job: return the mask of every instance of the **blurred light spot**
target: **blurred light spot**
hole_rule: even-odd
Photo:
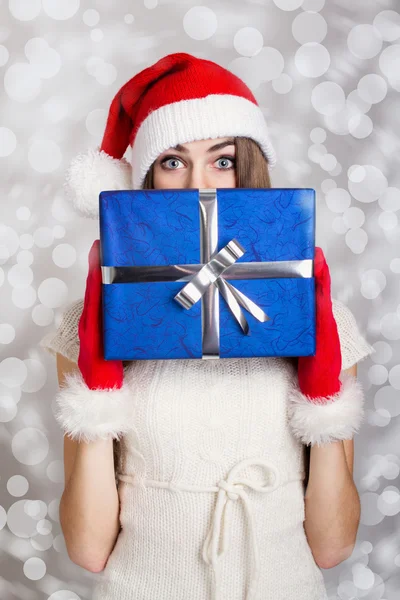
[[[94,109],[87,115],[85,123],[87,129],[90,134],[102,139],[105,128],[107,120],[108,112],[104,109]],[[101,143],[101,139],[99,140]]]
[[[52,308],[57,308],[62,306],[66,302],[68,294],[68,289],[65,283],[61,280],[57,278],[48,278],[43,281],[39,286],[38,291],[38,296],[40,301],[46,306]]]
[[[348,47],[351,53],[358,58],[363,59],[370,59],[376,56],[380,51],[382,47],[382,38],[378,29],[369,24],[361,24],[355,26],[350,32],[347,39]]]
[[[54,238],[57,239],[61,239],[64,237],[65,237],[66,232],[64,227],[60,225],[55,225],[52,230]]]
[[[323,156],[327,153],[327,148],[322,144],[314,144],[309,147],[308,152],[308,158],[313,162],[319,165],[321,161]]]
[[[128,13],[128,14],[125,15],[124,18],[125,23],[130,24],[132,24],[134,21],[134,17],[133,15]]]
[[[61,67],[61,57],[55,49],[50,48],[45,39],[36,37],[29,40],[25,45],[25,54],[38,76],[45,79],[55,76],[59,71]]]
[[[58,244],[54,249],[52,253],[52,258],[55,264],[59,267],[64,268],[68,268],[72,266],[75,262],[77,256],[75,248],[69,244]]]
[[[80,0],[42,0],[43,8],[44,12],[50,17],[56,20],[65,20],[69,19],[74,16],[79,9],[80,4]]]
[[[341,235],[345,234],[348,230],[348,228],[344,221],[342,216],[338,216],[333,219],[332,224],[332,228],[334,232],[340,235]]]
[[[47,535],[52,532],[53,526],[51,522],[47,519],[41,519],[37,524],[37,531],[42,535]]]
[[[375,351],[371,356],[372,361],[378,364],[385,364],[387,363],[392,359],[393,351],[391,347],[387,342],[383,341],[378,341],[371,345],[374,347]]]
[[[298,14],[295,18],[292,25],[292,33],[294,38],[298,43],[303,44],[311,42],[320,43],[325,39],[327,32],[327,24],[324,18],[317,12],[304,12]]]
[[[301,6],[302,9],[306,11],[317,12],[323,9],[323,8],[325,4],[325,0],[303,0],[303,2]]]
[[[46,382],[47,378],[47,373],[44,367],[41,362],[35,359],[25,359],[24,362],[27,368],[27,376],[25,380],[21,386],[22,391],[26,393],[33,393],[37,392],[42,389]]]
[[[189,37],[196,40],[205,40],[211,38],[216,31],[218,26],[216,14],[210,8],[203,6],[197,6],[189,9],[184,16],[183,21],[183,26],[184,30]]]
[[[299,72],[305,77],[316,78],[324,74],[329,68],[331,60],[328,50],[322,45],[315,42],[310,42],[302,45],[297,51],[295,55],[295,64]]]
[[[394,516],[400,512],[400,495],[397,489],[390,489],[386,488],[380,495],[377,504],[380,511],[386,516]]]
[[[48,466],[46,470],[47,475],[50,481],[57,483],[64,483],[64,470],[63,461],[57,460],[53,460]]]
[[[6,127],[0,127],[0,157],[5,157],[11,155],[14,151],[17,145],[17,139],[13,131]]]
[[[92,27],[98,24],[100,17],[99,12],[93,9],[89,9],[84,12],[82,17],[83,21],[87,26]]]
[[[361,113],[366,114],[371,108],[371,103],[366,101],[365,99],[361,97],[358,88],[349,93],[346,100],[346,105],[349,110],[349,114],[357,114]]]
[[[23,221],[28,221],[31,217],[31,212],[28,206],[20,206],[16,211],[16,216],[18,220]]]
[[[37,429],[28,427],[17,432],[12,439],[11,446],[12,452],[15,458],[22,464],[31,466],[39,464],[47,457],[49,449],[49,443],[45,434],[41,431]]]
[[[376,74],[368,74],[361,78],[358,84],[357,89],[360,97],[367,102],[371,104],[379,103],[386,97],[387,91],[387,86],[386,82],[383,77]]]
[[[23,572],[26,577],[30,580],[35,581],[42,579],[46,573],[46,565],[44,561],[40,558],[36,557],[31,557],[24,562],[23,567]]]
[[[0,362],[0,383],[10,388],[18,387],[23,384],[27,376],[27,367],[23,361],[18,358],[14,357],[9,357]]]
[[[6,47],[2,45],[0,45],[0,66],[4,66],[8,61],[9,57],[9,53]]]
[[[32,143],[28,152],[28,160],[32,168],[36,171],[42,173],[50,173],[56,170],[60,166],[62,159],[62,155],[59,146],[51,140],[37,140]]]
[[[251,69],[251,78],[255,83],[255,88],[261,82],[265,82],[275,80],[284,76],[282,74],[285,64],[283,56],[280,51],[275,48],[266,46],[262,48],[256,56],[249,58],[240,58],[231,62],[229,68],[234,67],[234,65],[241,65],[242,68],[237,72],[232,69],[231,70],[239,76],[246,77],[245,69]]]
[[[326,203],[329,209],[333,212],[342,213],[348,209],[351,203],[351,197],[348,191],[342,188],[331,188],[326,195]]]
[[[57,123],[63,120],[67,116],[68,112],[68,105],[65,99],[61,97],[57,96],[52,96],[42,104],[42,108],[43,112],[48,120],[54,123]]]
[[[249,57],[254,56],[259,53],[263,46],[263,37],[260,31],[253,27],[243,27],[237,31],[234,37],[233,42],[234,47],[237,53],[241,55]]]
[[[34,244],[34,240],[32,235],[30,234],[22,234],[19,239],[19,244],[21,248],[26,249],[31,249]]]
[[[378,218],[378,222],[381,228],[386,231],[395,229],[397,227],[398,223],[398,219],[396,213],[388,211],[383,211],[379,214]]]
[[[383,50],[379,58],[379,66],[384,75],[388,78],[389,82],[392,86],[392,87],[398,91],[400,91],[400,44],[396,44],[387,47]]]
[[[378,509],[378,503],[379,495],[375,493],[369,492],[361,494],[360,498],[361,506],[361,510],[360,523],[367,526],[373,526],[379,523],[383,520],[384,516]],[[361,582],[361,577],[359,579]]]
[[[9,269],[8,276],[8,280],[11,286],[15,288],[24,288],[30,286],[33,280],[33,271],[28,267],[19,264],[15,264]]]
[[[16,334],[15,329],[12,324],[2,323],[0,325],[0,344],[4,344],[5,345],[9,344],[13,341],[14,341]]]
[[[291,77],[289,75],[285,74],[281,74],[280,76],[272,81],[272,87],[276,93],[283,94],[289,93],[293,86],[293,82]]]
[[[398,391],[390,385],[386,385],[377,390],[374,397],[374,405],[377,410],[382,409],[387,410],[391,417],[399,416],[400,412],[400,403],[398,400]]]
[[[297,9],[302,5],[303,1],[304,0],[274,0],[274,2],[279,9],[286,11],[292,11]]]
[[[359,228],[349,230],[346,234],[345,239],[347,246],[351,249],[354,254],[360,254],[363,252],[368,241],[368,235],[363,229]]]
[[[357,228],[362,227],[365,221],[365,216],[364,211],[357,207],[350,207],[344,211],[343,217],[344,221],[348,228]]]
[[[13,420],[17,414],[18,410],[17,405],[14,399],[11,394],[6,395],[3,393],[0,397],[0,422],[5,423],[9,422]]]
[[[323,144],[327,137],[326,131],[323,128],[319,127],[314,127],[310,133],[310,137],[311,141],[315,144]]]
[[[382,38],[386,41],[392,42],[396,40],[400,37],[400,15],[398,12],[391,10],[385,10],[376,15],[373,24],[379,31]]]
[[[25,476],[18,475],[14,475],[9,478],[7,482],[7,489],[10,495],[16,497],[20,497],[26,494],[29,489],[29,483]]]
[[[14,288],[11,295],[12,301],[15,306],[21,309],[26,309],[32,307],[36,300],[36,292],[34,288],[30,287],[26,287],[24,288]]]
[[[39,326],[43,327],[47,326],[51,324],[54,318],[54,312],[51,308],[47,307],[42,304],[39,304],[33,308],[32,313],[32,319],[33,323]]]
[[[38,16],[41,11],[41,0],[9,0],[9,9],[13,17],[21,21],[29,21],[34,19]]]
[[[374,365],[369,368],[368,373],[368,377],[370,381],[373,385],[380,385],[384,384],[387,380],[388,376],[388,372],[386,368],[382,365]]]
[[[356,562],[353,566],[352,564],[353,581],[357,588],[363,590],[367,590],[371,588],[374,584],[375,578],[373,571],[369,568],[364,565]]]
[[[4,87],[6,92],[10,99],[18,102],[25,103],[31,102],[33,100],[38,96],[41,90],[41,80],[34,68],[30,64],[20,63],[15,63],[7,69],[4,78]]]
[[[392,367],[389,373],[389,381],[390,383],[395,389],[400,390],[400,365],[394,365],[396,366]]]
[[[348,121],[349,133],[357,139],[363,139],[367,137],[372,133],[373,129],[373,123],[371,119],[368,115],[360,114],[351,116]]]
[[[364,298],[372,299],[378,297],[385,288],[386,286],[386,278],[385,274],[381,271],[377,269],[368,269],[363,272],[361,280],[361,292]]]
[[[364,175],[361,181],[355,181],[353,176],[356,176],[356,172],[352,170],[352,178],[348,184],[349,190],[353,197],[361,202],[368,203],[376,201],[385,191],[388,186],[388,182],[384,174],[376,167],[372,165],[363,165],[361,173]]]
[[[101,29],[97,28],[92,30],[91,29],[90,36],[93,42],[99,42],[103,40],[104,36],[103,32]]]
[[[380,207],[385,211],[394,212],[400,209],[400,189],[395,187],[388,187],[382,194],[378,201]]]
[[[36,520],[25,511],[25,505],[30,502],[24,499],[23,500],[19,500],[12,504],[8,510],[7,517],[7,525],[11,532],[16,536],[20,538],[30,538],[36,532]]]
[[[31,252],[27,250],[20,250],[22,251],[18,252],[17,257],[16,259],[18,264],[27,267],[31,266],[33,264],[34,258],[32,252]]]
[[[332,115],[341,110],[345,103],[345,95],[343,89],[337,84],[333,82],[322,82],[313,89],[311,99],[312,104],[316,110],[318,112],[325,115]]]
[[[332,154],[330,153],[326,153],[321,159],[320,164],[321,168],[325,170],[330,172],[331,171],[337,166],[337,161],[336,157]]]

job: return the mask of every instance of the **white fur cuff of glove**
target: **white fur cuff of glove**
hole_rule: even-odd
[[[80,372],[66,374],[65,384],[60,389],[56,396],[57,407],[54,416],[65,434],[75,440],[89,442],[99,439],[113,438],[118,440],[131,428],[132,410],[132,393],[125,381],[120,389],[90,389],[86,384]]]
[[[324,403],[318,403],[317,397],[313,402],[297,388],[292,388],[289,393],[289,404],[288,408],[289,422],[294,435],[305,444],[320,445],[339,440],[353,439],[364,419],[364,393],[361,383],[354,377],[346,373],[341,373],[340,379],[342,383],[341,391],[327,399],[321,399]]]

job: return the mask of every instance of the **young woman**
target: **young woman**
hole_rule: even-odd
[[[70,559],[87,570],[102,572],[92,600],[242,600],[327,600],[321,568],[329,568],[348,558],[353,550],[359,521],[359,499],[353,480],[353,438],[363,420],[363,391],[356,377],[357,363],[374,351],[359,331],[354,315],[342,302],[331,298],[329,270],[321,250],[317,247],[314,265],[316,287],[317,349],[315,357],[269,357],[248,359],[108,361],[102,359],[101,282],[98,239],[89,253],[89,268],[84,299],[69,306],[57,331],[48,333],[41,344],[57,356],[59,383],[56,417],[64,432],[65,489],[60,504],[61,523]],[[101,148],[78,156],[67,174],[72,203],[81,214],[96,218],[100,190],[133,189],[271,187],[270,176],[276,157],[262,113],[252,93],[239,78],[212,62],[179,52],[163,58],[128,81],[113,99]],[[122,158],[128,146],[132,146],[131,162]]]

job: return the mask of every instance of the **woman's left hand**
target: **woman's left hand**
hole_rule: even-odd
[[[331,295],[331,281],[329,269],[322,248],[315,247],[314,268],[316,311],[316,352],[315,356],[298,357],[298,378],[300,390],[304,395],[309,396],[311,401],[322,403],[326,402],[329,397],[340,392],[341,384],[339,377],[342,365],[340,341],[336,322],[333,313]]]

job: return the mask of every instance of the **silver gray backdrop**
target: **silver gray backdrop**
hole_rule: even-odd
[[[355,478],[363,506],[357,544],[351,557],[333,569],[323,571],[330,599],[398,600],[400,596],[400,449],[400,231],[398,219],[400,212],[400,4],[399,0],[144,0],[111,2],[104,0],[0,0],[0,68],[3,82],[0,117],[1,218],[0,229],[0,440],[1,456],[0,493],[0,600],[87,600],[96,575],[83,570],[69,561],[58,517],[59,500],[63,490],[62,435],[53,416],[57,383],[55,359],[38,346],[40,338],[58,325],[65,306],[84,295],[88,250],[98,234],[98,223],[76,217],[65,201],[62,188],[65,169],[74,154],[100,143],[110,103],[115,93],[128,79],[166,54],[182,51],[217,62],[241,77],[250,86],[266,117],[279,162],[271,177],[273,187],[314,187],[317,192],[317,244],[323,248],[332,273],[332,295],[348,304],[376,353],[359,364],[358,375],[367,393],[366,421],[355,441]]]

